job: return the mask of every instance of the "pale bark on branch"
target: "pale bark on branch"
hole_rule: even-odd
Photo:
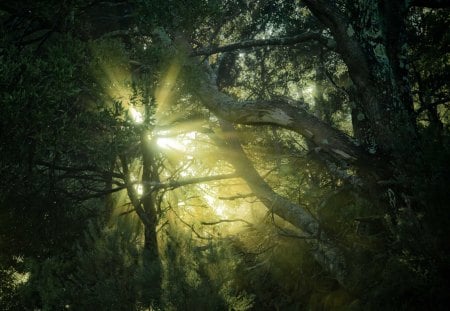
[[[221,118],[233,123],[258,125],[259,124],[269,124],[279,126],[297,132],[316,145],[319,150],[326,152],[335,158],[349,162],[354,162],[359,159],[367,156],[364,150],[357,145],[352,139],[341,131],[325,123],[301,107],[301,103],[287,98],[272,100],[239,101],[219,91],[212,82],[209,83],[205,82],[197,89],[197,93],[205,106]]]

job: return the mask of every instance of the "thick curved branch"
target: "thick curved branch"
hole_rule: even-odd
[[[328,39],[324,37],[318,32],[306,32],[304,33],[290,37],[273,38],[257,40],[247,40],[218,47],[212,47],[200,49],[193,52],[190,56],[207,56],[218,53],[234,51],[236,50],[251,49],[258,47],[273,46],[282,46],[293,45],[309,41],[317,41],[329,48],[332,49],[335,47],[335,43],[333,39]]]
[[[335,158],[349,162],[354,162],[367,156],[364,150],[357,145],[351,138],[342,132],[323,122],[310,113],[305,109],[301,107],[300,103],[286,98],[274,100],[238,101],[227,95],[218,91],[216,87],[211,83],[204,82],[196,91],[205,106],[220,117],[233,123],[244,124],[267,124],[276,125],[296,132],[302,135],[317,146],[319,150],[329,153]]]

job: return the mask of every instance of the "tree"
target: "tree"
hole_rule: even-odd
[[[413,167],[423,162],[422,145],[414,108],[408,69],[410,65],[407,33],[408,13],[412,6],[421,6],[425,3],[398,2],[394,4],[379,2],[349,2],[302,1],[319,23],[319,29],[323,27],[324,31],[319,33],[309,31],[289,37],[244,41],[216,47],[200,48],[192,54],[210,56],[216,53],[283,45],[292,46],[307,41],[315,41],[323,46],[322,50],[343,61],[348,70],[350,85],[345,91],[350,99],[353,134],[352,138],[309,113],[302,103],[288,98],[262,99],[239,101],[217,89],[214,76],[200,85],[196,91],[204,105],[221,117],[238,124],[271,124],[297,132],[301,135],[329,161],[344,169],[349,166],[356,168],[360,190],[376,206],[387,213],[393,234],[402,230],[400,223],[406,221],[412,225],[416,220],[404,214],[403,210],[421,210],[419,201],[412,202],[414,187],[405,185],[403,178],[417,171]],[[271,192],[270,188],[260,191],[264,182],[247,173],[251,165],[247,164],[245,178],[254,191],[277,214],[312,236],[320,236],[319,222],[303,214],[301,206],[293,206],[283,200],[266,200]],[[349,269],[339,252],[327,251],[328,258],[322,258],[323,262],[344,285]],[[433,8],[447,6],[439,1],[428,4]],[[443,102],[449,102],[447,96]]]
[[[154,292],[145,304],[162,297],[164,257],[157,240],[172,235],[174,228],[159,233],[159,225],[176,225],[170,218],[182,211],[176,199],[188,202],[183,193],[167,191],[178,189],[198,194],[190,185],[222,179],[215,198],[201,205],[215,205],[222,191],[233,201],[253,197],[266,207],[267,217],[280,235],[297,237],[335,285],[330,292],[344,294],[354,308],[410,307],[432,301],[437,309],[445,303],[444,291],[439,285],[448,273],[448,239],[447,212],[448,104],[448,37],[443,35],[435,39],[432,34],[448,29],[448,5],[443,1],[278,1],[178,1],[167,2],[144,0],[119,3],[76,1],[57,5],[56,16],[49,5],[0,4],[5,46],[0,52],[5,62],[2,80],[10,90],[2,96],[6,113],[2,118],[2,147],[5,196],[1,202],[7,228],[16,228],[7,236],[14,237],[25,227],[13,223],[25,203],[39,197],[36,210],[47,222],[29,217],[30,228],[39,225],[48,230],[55,223],[71,220],[67,212],[59,214],[48,203],[70,207],[105,201],[107,208],[93,214],[105,223],[111,220],[114,195],[126,191],[131,209],[121,214],[135,213],[142,223],[144,235],[144,262],[153,272]],[[159,146],[158,140],[180,136],[182,125],[187,123],[198,138],[188,140],[196,150],[211,148],[214,160],[205,160],[198,154],[189,159]],[[178,217],[199,241],[205,238],[196,226],[208,227],[236,221],[253,225],[243,218],[188,222]],[[238,177],[245,181],[247,193],[236,193],[226,180]],[[24,255],[39,259],[38,250],[24,251],[26,245],[5,258]],[[248,256],[248,252],[237,238],[232,244]],[[69,231],[74,237],[86,228],[74,226]],[[77,48],[67,56],[62,51],[73,43]],[[409,304],[404,299],[413,293],[417,299]],[[17,127],[21,123],[32,124],[31,130]],[[29,141],[18,153],[13,147]],[[395,283],[396,279],[408,277],[404,284]],[[21,114],[15,113],[15,105],[20,102]],[[436,46],[437,53],[421,46]],[[60,92],[53,91],[53,85],[61,85]],[[23,182],[15,182],[13,176],[19,176]],[[87,215],[80,213],[75,216],[80,220]],[[22,165],[13,164],[17,157]],[[24,190],[16,191],[18,183]],[[440,297],[433,301],[435,291]]]

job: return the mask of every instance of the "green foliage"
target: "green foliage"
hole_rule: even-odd
[[[14,272],[12,269],[8,269],[0,265],[0,306],[5,310],[20,310],[18,299],[18,290],[16,285],[16,281],[14,277]]]
[[[72,200],[61,192],[60,188],[75,191],[74,186],[61,181],[54,171],[39,167],[36,163],[46,162],[69,164],[86,164],[87,152],[95,149],[97,143],[92,138],[93,131],[100,120],[87,111],[85,106],[78,100],[83,88],[90,84],[85,70],[87,53],[87,47],[80,41],[67,36],[57,38],[43,50],[41,57],[36,57],[30,47],[20,51],[12,47],[2,54],[0,79],[9,91],[0,93],[2,116],[0,135],[1,142],[0,146],[1,162],[0,170],[5,176],[0,182],[2,193],[0,200],[0,212],[2,216],[2,243],[11,244],[10,248],[2,244],[2,248],[11,250],[12,255],[17,250],[16,256],[45,254],[62,245],[66,248],[82,225],[81,220],[90,214],[88,210],[80,211]],[[17,238],[27,244],[13,242]],[[59,232],[64,227],[65,231]]]
[[[250,310],[253,305],[254,296],[245,292],[239,285],[239,274],[244,272],[241,260],[227,241],[210,241],[205,245],[197,245],[198,242],[172,230],[167,236],[166,252],[164,257],[165,277],[163,284],[164,296],[164,310],[187,310],[199,308],[210,310]]]
[[[61,151],[61,137],[65,137],[67,127],[82,107],[77,106],[76,98],[81,92],[80,84],[85,78],[82,69],[83,61],[86,52],[78,41],[68,38],[62,38],[53,45],[49,46],[44,57],[35,57],[31,49],[20,52],[12,48],[2,55],[2,68],[0,78],[8,92],[1,92],[1,108],[4,113],[2,122],[1,137],[2,141],[1,148],[2,156],[9,155],[23,164],[22,168],[27,168],[34,156],[49,156],[51,152]],[[69,54],[67,51],[70,45]],[[21,146],[17,150],[16,146]]]
[[[65,285],[67,274],[74,269],[73,262],[68,258],[64,258],[63,255],[58,255],[41,260],[27,260],[26,263],[29,276],[29,280],[20,287],[19,294],[19,299],[22,309],[31,309],[40,308],[44,310],[64,309],[66,305],[69,301],[68,296],[68,287],[66,283]]]
[[[183,30],[191,33],[200,23],[204,22],[204,19],[210,16],[215,17],[220,14],[220,7],[221,1],[213,0],[214,1],[197,0],[185,2],[183,1],[171,1],[163,2],[155,0],[138,0],[136,3],[141,17],[145,16],[146,19],[142,18],[143,23],[149,26],[153,29],[157,27],[166,28],[172,30]]]
[[[85,310],[94,308],[100,310],[136,310],[138,289],[136,280],[141,264],[141,235],[140,224],[122,217],[113,227],[102,229],[91,222],[85,234],[85,240],[77,246],[76,256],[74,260],[74,271],[69,274],[66,284],[70,298],[70,307],[79,310]]]

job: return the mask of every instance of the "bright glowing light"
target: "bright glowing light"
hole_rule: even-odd
[[[15,285],[19,285],[27,283],[29,279],[30,275],[30,273],[28,272],[22,273],[15,271],[13,274],[14,279],[14,283]]]
[[[180,172],[180,176],[185,177],[190,176],[194,176],[195,174],[195,170],[193,168],[189,167],[187,167],[187,168],[183,170]],[[190,156],[187,157],[188,158],[190,157],[192,160],[192,157]]]
[[[301,89],[301,93],[303,97],[303,98],[309,105],[314,106],[315,104],[315,85],[311,84],[310,84]]]
[[[143,122],[143,118],[142,113],[141,113],[134,108],[135,107],[130,107],[131,118],[132,117],[134,121],[134,122],[138,123],[142,123]]]
[[[217,195],[216,191],[205,184],[198,185],[198,186],[203,192],[202,198],[203,196],[203,198],[206,202],[212,209],[216,215],[222,218],[226,217],[228,213],[227,214],[228,211],[224,203],[216,199],[215,195]]]
[[[157,145],[164,149],[171,149],[179,151],[185,151],[186,149],[186,147],[180,142],[175,138],[162,137],[158,137],[160,138],[157,138]]]
[[[187,138],[188,139],[184,139],[187,141],[196,139],[197,133],[198,132],[193,131],[195,132],[190,132],[185,135]]]
[[[314,86],[308,86],[303,89],[303,93],[305,97],[312,97],[314,94],[314,88],[315,90]]]
[[[130,175],[130,181],[134,182],[135,181],[137,180],[136,176],[132,173]]]
[[[139,184],[135,186],[137,194],[140,196],[144,195],[143,194],[143,185],[141,184]]]
[[[215,205],[215,198],[212,196],[206,193],[203,196],[203,197],[207,203],[211,206],[211,205]],[[207,186],[205,185],[201,185],[198,187],[202,188],[202,190],[206,189],[209,190]]]
[[[172,102],[172,98],[174,93],[173,89],[174,89],[178,76],[181,69],[180,60],[175,59],[170,66],[155,92],[155,97],[157,105],[157,109],[155,115],[156,120],[160,120],[165,111],[167,110],[167,106]]]
[[[187,152],[190,146],[192,146],[192,142],[196,139],[197,135],[195,131],[177,135],[178,136],[167,137],[170,133],[166,131],[158,133],[161,135],[166,137],[157,137],[157,145],[164,149],[171,149],[184,152]]]
[[[219,217],[224,217],[225,215],[226,208],[224,204],[220,203],[216,203],[216,205],[212,207],[216,215],[221,216]]]

